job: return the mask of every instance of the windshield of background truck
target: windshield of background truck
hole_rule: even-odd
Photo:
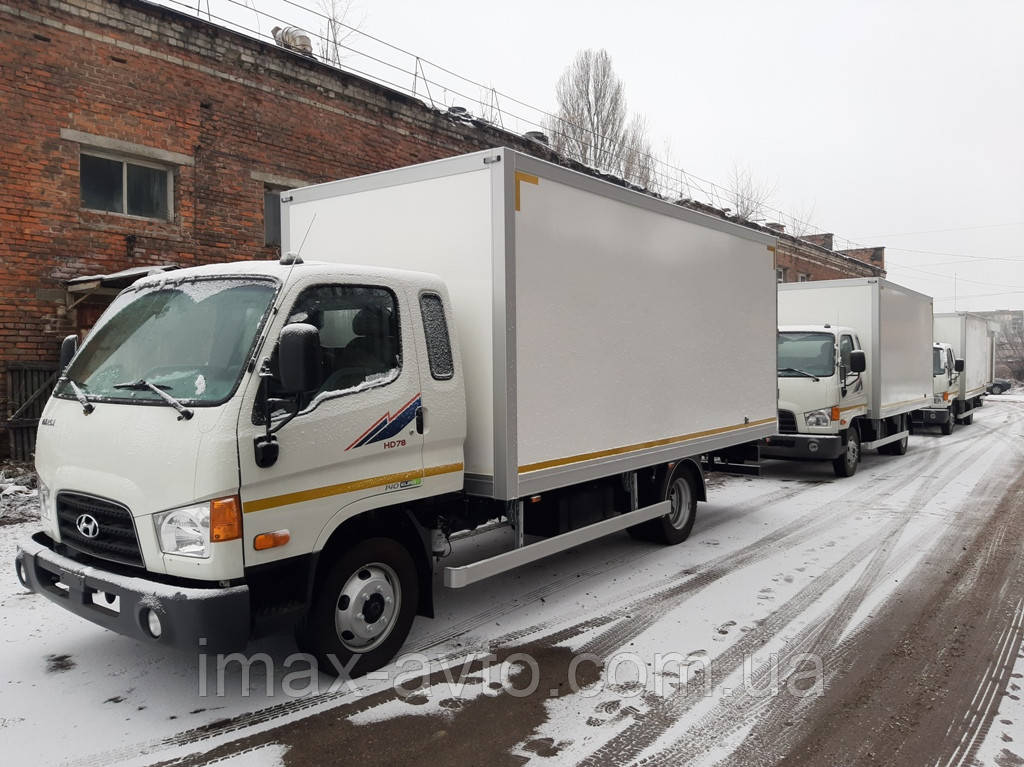
[[[813,332],[782,332],[778,334],[777,349],[778,377],[801,377],[801,372],[821,377],[831,377],[835,371],[835,338],[831,333]]]
[[[933,348],[933,376],[938,376],[945,373],[945,362],[943,350],[939,348]]]
[[[160,400],[158,394],[147,388],[128,389],[116,387],[144,380],[156,385],[176,399],[191,405],[216,405],[232,396],[276,292],[276,282],[251,278],[226,279],[218,278],[161,283],[120,293],[91,334],[65,374],[90,398],[124,402]],[[56,391],[57,396],[69,398],[75,395],[69,382],[63,378]]]

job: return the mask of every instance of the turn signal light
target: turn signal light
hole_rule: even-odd
[[[949,393],[944,391],[942,395],[943,401],[948,401],[949,395]]]
[[[840,418],[840,408],[837,406],[833,406],[831,409],[831,421],[838,421]]]
[[[241,537],[241,505],[238,496],[210,500],[210,541],[215,542],[223,542],[237,539]]]
[[[290,534],[288,530],[279,530],[273,532],[263,533],[256,536],[253,541],[254,549],[260,551],[282,546],[286,544],[290,541]]]

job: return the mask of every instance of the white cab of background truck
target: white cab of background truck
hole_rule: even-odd
[[[994,334],[985,318],[965,312],[934,314],[933,329],[934,334],[933,355],[933,401],[914,413],[914,423],[920,425],[939,425],[943,434],[951,434],[955,425],[973,423],[973,411],[983,405],[983,398],[994,377]]]
[[[761,446],[762,457],[801,460],[831,460],[837,477],[855,474],[863,449],[878,448],[880,452],[901,456],[906,452],[910,425],[910,413],[932,399],[931,355],[932,299],[881,278],[848,279],[778,285],[778,370],[779,434],[764,439]]]
[[[416,614],[432,615],[432,574],[459,535],[493,520],[513,525],[512,548],[488,559],[444,570],[445,584],[457,588],[620,529],[671,544],[686,539],[705,491],[700,459],[776,432],[774,238],[505,149],[495,150],[288,192],[282,198],[284,252],[282,260],[202,266],[143,279],[118,297],[71,360],[44,412],[36,448],[44,529],[20,548],[16,564],[22,583],[80,616],[143,641],[209,651],[238,648],[252,635],[292,627],[302,647],[359,675],[385,664],[398,651]]]

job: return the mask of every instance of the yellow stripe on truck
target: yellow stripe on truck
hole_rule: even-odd
[[[530,174],[520,171],[515,171],[515,210],[519,212],[521,208],[520,201],[520,187],[521,181],[535,185],[539,185],[539,179],[536,175]]]
[[[674,444],[703,437],[749,428],[775,422],[776,416],[752,422],[722,427],[709,430],[606,450],[539,462],[518,467],[519,474],[591,460],[657,447]]]
[[[385,475],[284,494],[246,502],[243,505],[244,513],[251,513],[338,495],[426,477],[463,471],[463,463],[458,463],[427,468],[422,471],[414,471]]]

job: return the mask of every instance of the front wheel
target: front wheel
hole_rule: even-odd
[[[318,586],[306,620],[296,635],[300,648],[316,657],[323,672],[335,675],[343,668],[354,679],[385,665],[396,655],[409,632],[416,612],[419,589],[415,564],[410,553],[400,544],[391,538],[373,538],[361,542],[344,552],[330,568]]]
[[[955,427],[956,420],[954,414],[950,411],[948,420],[940,426],[942,434],[947,436],[952,434]]]
[[[993,385],[991,392],[992,394],[997,395],[1001,394],[1003,392],[1003,388],[999,385]]]
[[[840,478],[853,476],[856,472],[858,463],[860,459],[860,442],[859,435],[855,427],[851,427],[848,431],[846,449],[844,453],[833,460],[833,466],[835,475]]]

